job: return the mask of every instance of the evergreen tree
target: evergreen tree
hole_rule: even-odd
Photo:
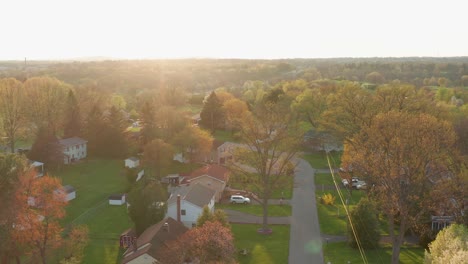
[[[46,168],[55,168],[63,164],[64,160],[63,151],[58,139],[54,133],[43,127],[38,129],[38,134],[34,143],[32,146],[31,150],[28,154],[28,159],[39,161],[45,163]]]
[[[105,127],[104,123],[103,114],[98,104],[95,104],[91,109],[87,118],[85,129],[85,136],[88,141],[87,145],[88,153],[91,155],[102,156],[103,148],[104,129]]]
[[[224,115],[221,103],[217,97],[215,92],[212,92],[209,96],[204,103],[203,109],[200,114],[201,119],[200,124],[207,129],[214,133],[217,128],[223,127],[224,123]]]
[[[67,138],[81,135],[81,119],[80,110],[75,96],[73,90],[70,90],[68,94],[65,116],[64,125],[65,123],[64,132],[64,138]]]
[[[374,249],[378,247],[378,243],[380,239],[379,227],[379,223],[377,217],[377,212],[375,207],[373,203],[366,199],[362,198],[354,210],[350,214],[351,221],[354,228],[354,233],[351,227],[348,230],[349,240],[352,247],[356,248],[358,247],[355,236],[355,234],[358,238],[361,246],[364,248]]]
[[[135,225],[135,229],[138,236],[147,228],[163,219],[166,211],[167,191],[159,182],[144,177],[143,179],[136,183],[128,195],[128,201],[130,205],[129,210],[129,215]]]
[[[157,138],[158,130],[156,123],[156,110],[153,104],[148,101],[146,101],[143,105],[141,109],[141,117],[143,121],[143,127],[141,130],[141,140],[142,145],[145,145],[153,140]]]
[[[197,227],[201,227],[202,226],[207,222],[218,222],[225,227],[231,228],[230,227],[229,222],[226,213],[222,210],[216,210],[212,213],[206,204],[203,209],[202,213],[197,219]]]
[[[109,111],[107,118],[105,119],[105,123],[104,136],[102,140],[103,144],[103,154],[107,157],[111,157],[116,158],[125,156],[127,151],[127,138],[125,130],[126,130],[126,124],[122,112],[118,109],[116,107],[112,106]]]

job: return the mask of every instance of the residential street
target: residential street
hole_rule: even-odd
[[[322,244],[317,212],[315,195],[314,174],[314,169],[305,161],[300,158],[295,174],[293,196],[291,201],[292,209],[289,254],[289,263],[300,264],[308,264],[312,263],[317,264],[323,263]]]

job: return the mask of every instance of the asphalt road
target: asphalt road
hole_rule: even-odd
[[[306,161],[299,159],[295,174],[293,196],[291,201],[292,209],[290,237],[289,250],[289,264],[319,264],[324,263],[322,249],[322,240],[319,225],[316,204],[314,178],[314,170]]]

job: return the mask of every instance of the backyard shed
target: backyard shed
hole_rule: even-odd
[[[130,168],[134,168],[139,166],[139,159],[135,157],[130,157],[125,160],[125,167]]]
[[[63,186],[62,189],[66,197],[66,201],[68,201],[72,200],[76,198],[76,191],[74,187],[70,185],[65,185],[67,186]]]
[[[114,194],[110,196],[109,197],[109,205],[123,205],[126,201],[126,195],[124,194]]]

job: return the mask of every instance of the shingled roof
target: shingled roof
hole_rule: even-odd
[[[172,194],[168,201],[168,206],[177,201],[177,195],[181,195],[181,200],[184,200],[200,207],[204,207],[204,206],[209,204],[214,195],[215,195],[216,191],[203,185],[199,184],[195,184],[191,185],[185,185],[177,187]]]
[[[229,173],[228,169],[220,165],[215,164],[211,164],[198,169],[192,172],[188,175],[183,175],[185,176],[184,180],[191,180],[199,177],[205,175],[210,176],[221,181],[226,182],[229,180]]]
[[[169,217],[147,228],[137,239],[135,247],[129,247],[124,254],[124,258],[122,261],[124,264],[129,262],[146,253],[152,256],[153,258],[158,259],[157,252],[163,247],[168,245],[168,242],[172,241],[176,239],[181,235],[185,233],[189,229],[179,222],[170,217]],[[149,246],[141,247],[147,244],[151,244]],[[167,223],[166,227],[163,226]]]
[[[67,147],[87,143],[87,141],[78,137],[71,137],[73,138],[68,138],[59,140],[60,145]]]

